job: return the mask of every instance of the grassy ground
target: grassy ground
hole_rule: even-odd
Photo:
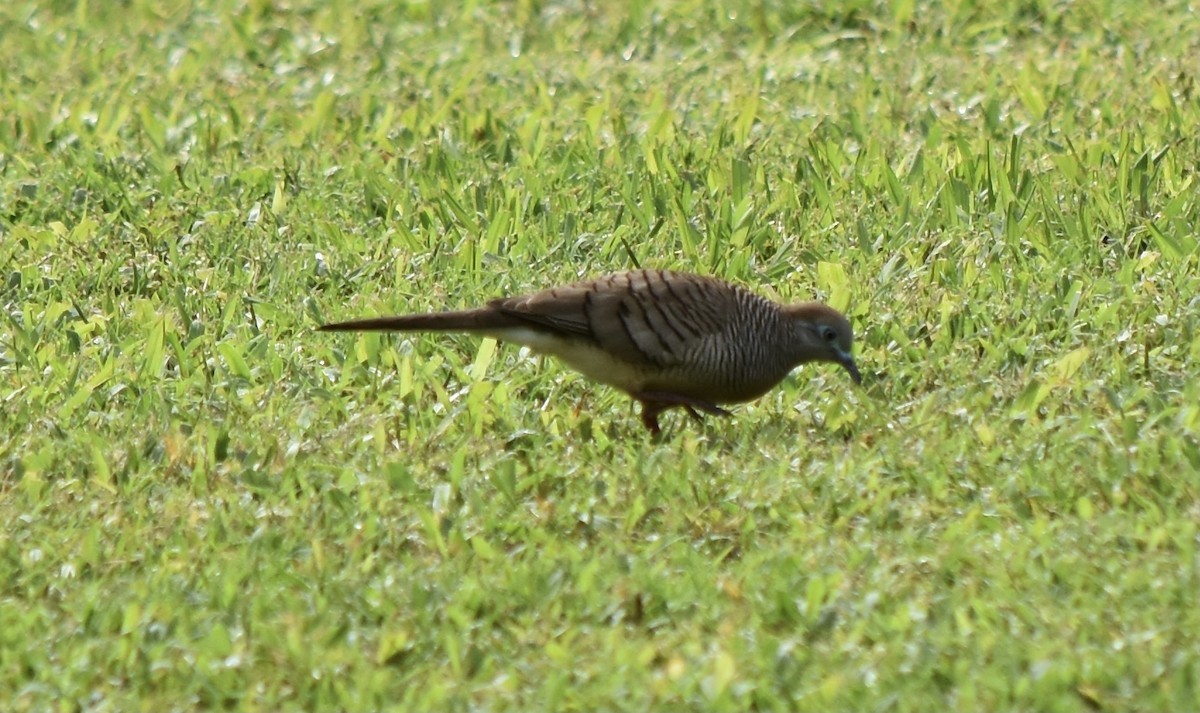
[[[0,8],[0,618],[0,705],[4,710],[591,709],[1185,710],[1200,700],[1200,442],[1198,222],[1200,22],[1184,2],[1010,0],[990,3],[701,1],[551,2],[19,2]],[[807,367],[766,397],[702,428],[671,413],[662,443],[648,442],[627,399],[514,348],[455,336],[405,337],[314,334],[321,320],[451,306],[639,264],[716,273],[782,299],[824,298],[853,316],[866,385],[856,390],[836,367]]]

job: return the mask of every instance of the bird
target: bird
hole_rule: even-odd
[[[323,324],[319,331],[464,332],[527,346],[535,352],[552,355],[589,378],[621,390],[641,404],[641,423],[654,437],[661,434],[659,415],[670,408],[681,408],[699,422],[701,413],[730,416],[721,405],[747,402],[762,396],[802,363],[825,362],[842,366],[857,385],[863,380],[852,355],[853,330],[847,317],[820,301],[781,305],[745,288],[714,277],[676,271],[639,269],[613,273],[524,295],[497,298],[473,309],[369,318]]]

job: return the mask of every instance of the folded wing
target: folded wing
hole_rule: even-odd
[[[488,304],[492,310],[560,335],[591,341],[615,357],[636,365],[667,367],[683,364],[704,347],[705,341],[726,329],[737,312],[737,288],[716,280],[666,271],[640,270],[617,274],[523,296],[496,300]]]

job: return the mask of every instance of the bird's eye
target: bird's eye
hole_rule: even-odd
[[[837,333],[831,326],[823,326],[820,330],[820,337],[827,342],[835,342],[837,339]]]

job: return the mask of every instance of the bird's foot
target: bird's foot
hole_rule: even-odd
[[[670,392],[652,391],[643,391],[632,394],[635,398],[645,403],[653,403],[657,405],[659,411],[674,407],[681,407],[694,413],[694,408],[709,414],[727,416],[731,415],[731,413],[711,402]]]
[[[662,432],[658,422],[658,415],[664,410],[675,407],[681,407],[696,421],[702,421],[702,417],[697,410],[713,415],[728,416],[732,413],[711,402],[670,392],[645,391],[632,394],[643,405],[641,417],[644,426],[656,437]]]
[[[641,419],[643,424],[654,438],[661,436],[661,428],[658,422],[658,415],[661,411],[661,408],[652,408],[650,404],[643,402],[643,407],[641,415]]]

